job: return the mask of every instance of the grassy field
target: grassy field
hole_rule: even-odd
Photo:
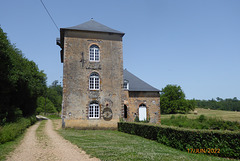
[[[173,126],[181,127],[185,128],[198,129],[218,130],[225,130],[236,131],[240,132],[240,125],[238,122],[234,121],[228,121],[220,119],[213,117],[206,117],[205,115],[201,115],[196,119],[189,118],[185,116],[180,115],[176,117],[175,115],[172,115],[170,119],[167,118],[161,119],[161,123],[162,125]]]
[[[240,122],[240,112],[230,111],[216,110],[204,109],[200,108],[196,108],[196,111],[199,113],[196,115],[194,115],[193,111],[188,114],[171,114],[161,115],[161,119],[170,118],[172,115],[179,116],[179,115],[186,116],[189,118],[191,118],[195,119],[199,117],[201,115],[205,115],[207,117],[213,117],[220,118],[224,120],[232,121],[236,121]]]
[[[116,131],[90,130],[81,130],[67,129],[65,130],[59,130],[59,132],[63,137],[79,147],[85,151],[93,157],[101,158],[99,159],[104,160],[162,160],[166,161],[179,160],[203,160],[203,161],[207,160],[211,161],[212,160],[229,160],[229,159],[210,156],[202,154],[192,154],[187,152],[183,152],[169,147],[156,142],[151,140],[146,139],[141,137],[120,132]]]

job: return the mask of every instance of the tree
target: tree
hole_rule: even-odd
[[[47,89],[47,96],[49,100],[53,103],[55,107],[59,114],[60,111],[61,113],[62,105],[62,89],[61,85],[58,85],[58,81],[56,80],[54,81],[53,81],[52,85],[48,87],[50,88]]]
[[[185,113],[195,109],[195,101],[193,100],[187,100],[185,99],[185,95],[180,86],[174,85],[167,85],[165,88],[164,87],[160,93],[161,112],[162,113],[168,114],[179,113]]]
[[[0,85],[1,83],[0,90],[0,124],[3,124],[5,122],[9,122],[14,121],[21,115],[24,117],[29,116],[35,113],[36,107],[36,102],[38,97],[43,94],[46,83],[46,76],[43,72],[39,70],[36,64],[32,61],[30,61],[24,57],[21,51],[11,44],[7,37],[7,36],[0,27]]]
[[[45,113],[55,113],[57,112],[55,106],[54,108],[54,104],[47,98],[45,98],[41,96],[42,97],[38,97],[37,102],[37,111],[36,109],[37,114],[43,113],[47,112]]]
[[[240,100],[237,99],[237,97],[234,97],[232,100],[231,98],[223,99],[219,97],[217,97],[215,101],[214,99],[208,100],[196,100],[197,104],[198,107],[201,108],[217,109],[220,110],[236,111],[240,111]]]

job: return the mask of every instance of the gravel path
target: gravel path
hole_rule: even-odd
[[[100,160],[96,158],[90,158],[85,152],[80,149],[75,145],[72,144],[68,141],[64,139],[53,129],[53,125],[51,120],[47,120],[47,122],[44,129],[44,135],[40,139],[36,137],[36,131],[40,123],[40,122],[37,123],[29,128],[24,138],[19,146],[10,155],[7,159],[9,161],[50,161],[54,160],[61,161],[91,161]]]

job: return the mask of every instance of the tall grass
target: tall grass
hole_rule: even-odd
[[[7,142],[3,144],[0,144],[0,161],[4,161],[6,160],[6,156],[11,152],[14,151],[14,150],[20,143],[24,136],[25,135],[20,135],[22,136],[17,137],[15,140]]]
[[[170,119],[162,119],[161,122],[164,125],[181,127],[188,128],[197,129],[201,129],[220,130],[228,130],[233,131],[240,130],[240,125],[239,123],[235,121],[236,122],[229,121],[225,121],[219,118],[212,118],[201,115],[196,119],[190,119],[185,116],[178,115],[180,116],[175,117],[173,114]]]
[[[6,142],[12,141],[17,137],[21,135],[25,130],[28,127],[36,122],[36,117],[34,116],[27,118],[20,118],[17,122],[13,123],[9,123],[0,128],[0,144],[4,144]]]

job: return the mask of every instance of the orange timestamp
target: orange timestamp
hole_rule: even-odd
[[[220,153],[220,149],[216,148],[218,149],[214,148],[209,148],[195,149],[189,148],[191,149],[187,149],[188,151],[188,153]]]

